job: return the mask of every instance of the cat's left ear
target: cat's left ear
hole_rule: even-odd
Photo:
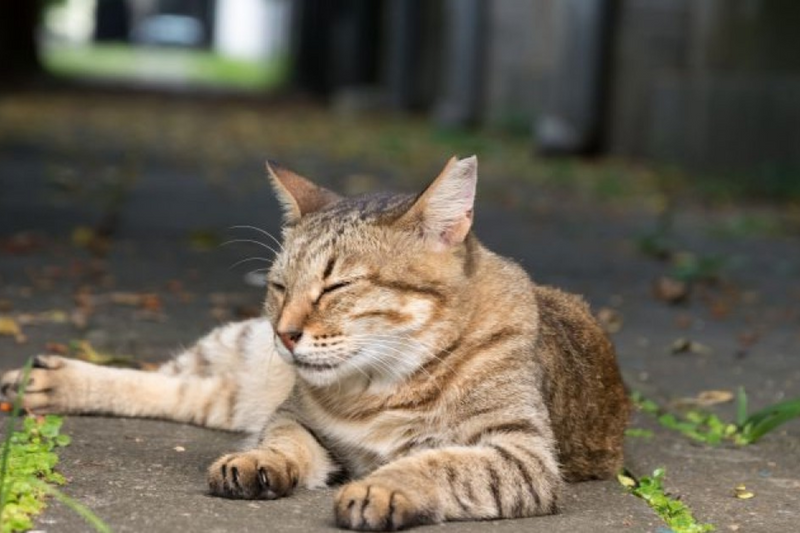
[[[441,251],[464,241],[468,234],[472,225],[477,176],[477,157],[473,156],[463,159],[451,158],[440,174],[417,199],[410,209],[400,218],[399,223],[413,226],[434,249]]]
[[[277,197],[284,210],[284,223],[295,223],[303,216],[309,213],[317,211],[340,200],[340,196],[333,192],[317,185],[305,178],[289,170],[282,167],[273,161],[267,161],[266,166],[267,173]]]

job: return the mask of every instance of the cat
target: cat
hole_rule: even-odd
[[[284,211],[283,243],[268,273],[264,317],[219,327],[154,372],[110,368],[50,355],[36,357],[24,397],[25,407],[33,412],[88,413],[159,418],[254,434],[254,445],[246,451],[227,454],[209,466],[208,481],[211,494],[230,498],[271,499],[289,496],[295,489],[341,485],[333,500],[336,525],[355,530],[393,530],[443,521],[523,517],[556,513],[563,482],[609,477],[622,466],[622,443],[630,408],[611,344],[580,297],[534,284],[520,266],[487,250],[471,232],[477,177],[477,157],[464,159],[453,158],[421,194],[370,194],[346,199],[276,164],[267,163],[267,172]],[[21,374],[13,370],[2,377],[2,393],[13,399]]]

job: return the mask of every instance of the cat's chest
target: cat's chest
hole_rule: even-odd
[[[440,431],[429,416],[413,410],[387,410],[363,413],[363,416],[344,417],[318,406],[314,406],[305,413],[311,424],[338,458],[346,464],[354,475],[363,475],[409,450],[414,444],[427,440]]]

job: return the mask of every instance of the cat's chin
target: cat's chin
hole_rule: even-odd
[[[305,365],[300,365],[296,363],[294,365],[298,377],[310,385],[317,387],[323,387],[331,385],[341,380],[341,372],[337,372],[338,367],[328,367]]]

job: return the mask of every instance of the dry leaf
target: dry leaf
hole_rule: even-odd
[[[661,276],[653,282],[652,289],[654,298],[672,304],[676,304],[684,301],[689,298],[690,290],[689,283],[666,276]]]
[[[0,317],[0,336],[9,336],[14,338],[17,343],[21,344],[26,342],[27,338],[23,333],[19,324],[13,318],[7,317]]]
[[[73,244],[79,247],[87,247],[95,237],[95,233],[93,229],[89,227],[85,226],[79,226],[74,228],[71,236]]]
[[[744,500],[753,498],[755,495],[754,493],[746,489],[746,487],[743,483],[735,487],[734,492],[735,497],[739,499],[744,499]]]
[[[142,295],[138,293],[122,292],[115,292],[110,294],[110,299],[112,303],[119,305],[136,306],[140,306],[142,301]]]
[[[621,313],[614,309],[607,307],[602,307],[597,313],[597,320],[606,332],[610,334],[615,334],[621,330],[623,323],[623,318]]]
[[[675,409],[695,408],[706,408],[717,404],[730,402],[735,398],[732,392],[724,390],[708,390],[700,393],[695,397],[687,397],[678,399],[671,403]]]
[[[700,355],[706,355],[710,354],[714,351],[709,347],[700,343],[691,340],[687,338],[679,338],[674,341],[670,347],[670,353],[674,355],[690,353]]]
[[[62,343],[49,342],[45,344],[45,351],[47,354],[66,355],[69,350],[68,346]]]
[[[25,254],[34,252],[44,245],[44,239],[41,235],[28,231],[23,231],[0,240],[0,249],[7,254]]]
[[[617,478],[618,482],[624,486],[630,488],[636,487],[637,483],[634,479],[622,473],[618,473]]]
[[[732,401],[735,395],[731,392],[726,390],[709,390],[707,391],[703,391],[697,396],[697,400],[703,405],[708,406]]]

